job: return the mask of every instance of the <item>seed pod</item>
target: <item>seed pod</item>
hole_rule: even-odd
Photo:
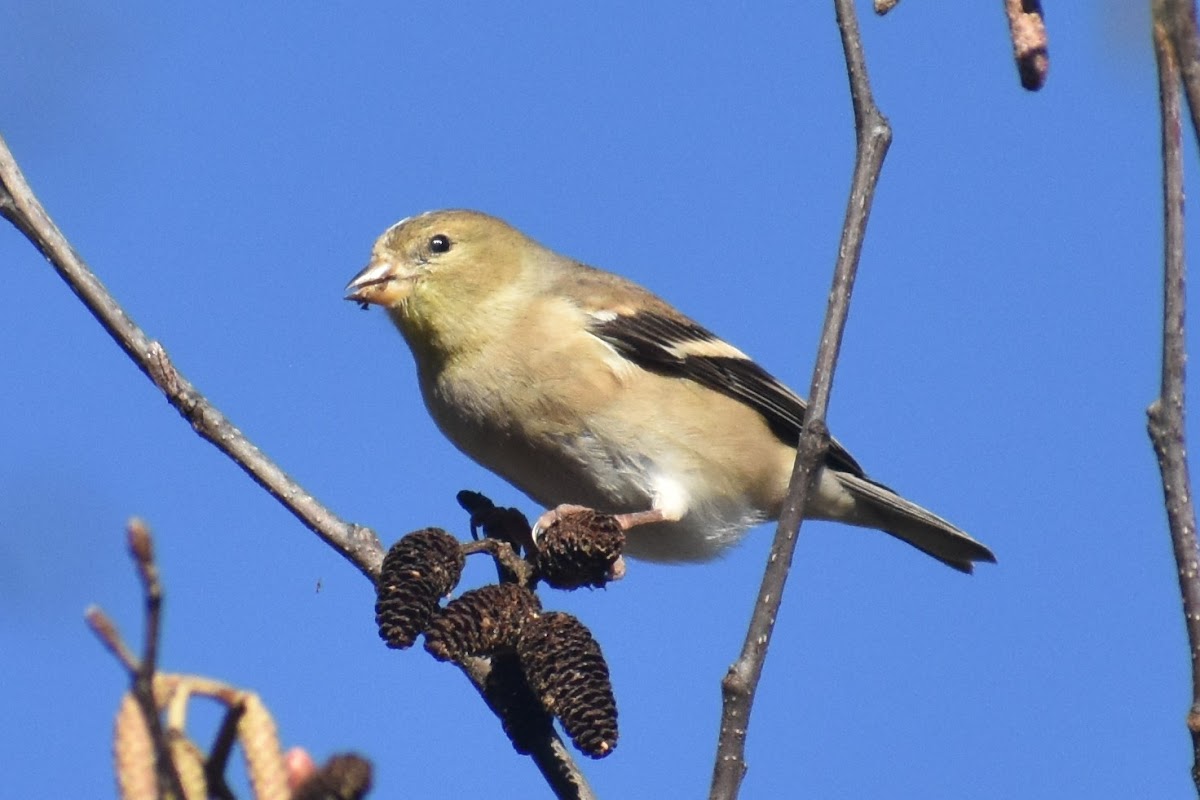
[[[427,528],[407,535],[394,544],[384,559],[377,584],[376,619],[381,638],[392,648],[402,649],[410,647],[427,625],[441,598],[450,592],[460,579],[464,561],[458,540],[439,528]]]
[[[600,587],[624,574],[624,565],[621,556],[625,541],[625,535],[611,515],[599,514],[589,509],[582,509],[561,515],[539,534],[537,542],[537,566],[541,577],[551,586],[558,589],[575,589],[585,586]]]
[[[488,656],[500,650],[514,648],[522,626],[536,615],[541,608],[540,602],[533,592],[515,583],[500,583],[486,586],[466,592],[435,614],[426,628],[425,649],[437,659],[460,661],[469,656]]]
[[[362,800],[372,786],[372,767],[369,761],[355,753],[333,755],[322,767],[295,790],[291,800]]]
[[[537,694],[545,708],[559,719],[566,733],[581,752],[594,758],[602,758],[614,749],[618,739],[617,712],[608,669],[598,644],[584,625],[577,618],[562,612],[549,612],[525,624],[517,643],[517,655],[531,689]]]

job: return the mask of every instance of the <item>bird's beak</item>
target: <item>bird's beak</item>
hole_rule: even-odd
[[[397,305],[410,295],[416,272],[387,259],[375,258],[346,285],[345,299],[362,304],[376,304],[387,307]]]

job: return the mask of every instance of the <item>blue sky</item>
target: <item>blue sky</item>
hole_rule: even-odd
[[[854,155],[850,108],[831,4],[767,3],[751,16],[722,4],[608,4],[602,11],[555,4],[419,3],[205,5],[4,3],[0,129],[51,214],[135,320],[163,342],[179,368],[261,447],[338,513],[392,538],[431,524],[467,532],[453,494],[468,487],[535,514],[532,504],[448,446],[423,411],[408,354],[385,318],[340,300],[383,228],[408,214],[445,206],[480,208],[509,220],[556,250],[638,279],[801,389],[807,388]],[[859,5],[876,96],[896,132],[875,205],[830,411],[830,427],[870,472],[989,543],[1001,562],[967,579],[876,532],[806,523],[750,731],[745,797],[1189,797],[1188,659],[1157,473],[1143,414],[1157,390],[1161,234],[1156,87],[1145,16],[1114,0],[1050,16],[1051,80],[1040,95],[1019,90],[1000,5],[909,2],[881,21]],[[543,785],[456,671],[423,655],[388,652],[374,634],[371,587],[179,419],[18,233],[0,226],[7,309],[0,323],[0,638],[6,724],[0,730],[13,797],[85,797],[110,793],[109,731],[124,677],[82,625],[84,606],[101,603],[137,641],[140,603],[121,535],[125,518],[142,515],[154,528],[168,593],[163,668],[212,675],[261,692],[288,742],[323,756],[353,747],[375,760],[379,797],[541,793]],[[720,678],[738,650],[771,535],[765,526],[725,559],[699,568],[632,564],[626,579],[606,591],[547,594],[545,605],[577,613],[592,629],[612,664],[622,737],[613,757],[584,767],[601,797],[701,796],[707,790],[717,729]],[[488,580],[487,564],[472,565],[467,584]]]

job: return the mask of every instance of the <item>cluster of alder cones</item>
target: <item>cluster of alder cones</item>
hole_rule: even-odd
[[[554,716],[580,752],[597,759],[611,753],[617,743],[617,712],[607,665],[593,635],[578,619],[564,612],[545,611],[534,589],[539,582],[561,589],[602,586],[622,574],[624,535],[610,517],[583,510],[561,515],[540,533],[535,544],[524,516],[512,509],[499,509],[481,495],[464,491],[458,500],[472,515],[472,534],[482,527],[485,536],[500,539],[516,553],[524,550],[524,568],[516,575],[499,560],[502,581],[470,590],[443,605],[441,601],[455,590],[465,565],[464,544],[440,528],[426,528],[406,535],[394,544],[383,561],[377,585],[376,620],[381,637],[391,648],[409,649],[423,633],[425,649],[438,660],[463,663],[472,658],[490,658],[489,688],[506,732],[518,752],[529,753],[531,743],[544,736]]]

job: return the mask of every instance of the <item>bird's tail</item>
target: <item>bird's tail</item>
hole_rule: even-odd
[[[890,534],[955,569],[967,573],[973,572],[973,562],[995,562],[995,556],[987,547],[945,520],[907,500],[885,486],[846,472],[836,472],[836,477],[855,500],[855,515],[857,524],[878,528]]]

